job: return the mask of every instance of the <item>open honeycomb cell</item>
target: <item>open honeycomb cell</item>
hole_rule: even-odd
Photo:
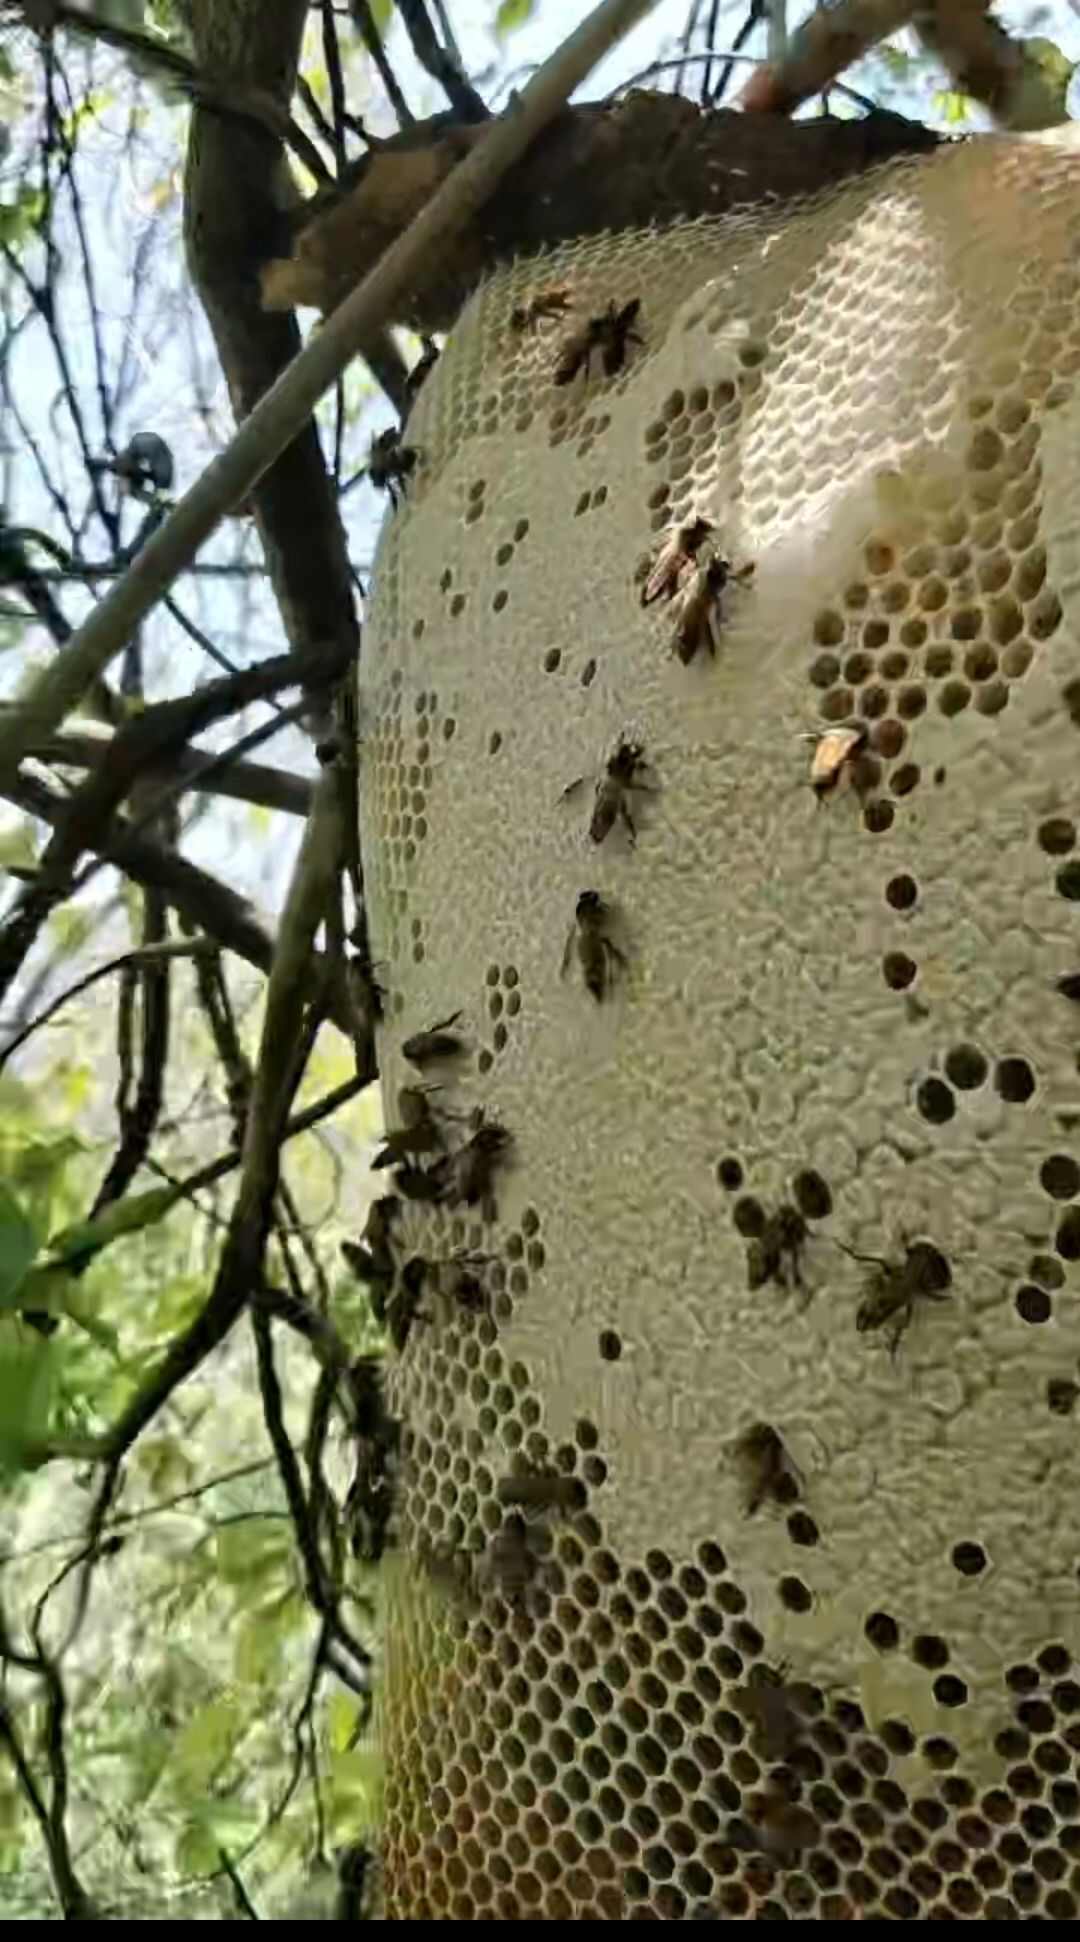
[[[459,1008],[466,1054],[435,1077],[452,1147],[484,1119],[510,1131],[513,1151],[475,1207],[407,1205],[402,1255],[478,1257],[475,1306],[432,1303],[392,1367],[389,1398],[404,1423],[396,1552],[387,1561],[383,1903],[402,1919],[1075,1920],[1080,1890],[1079,1484],[1080,1152],[1076,1145],[1080,496],[1079,163],[1071,131],[1051,139],[965,143],[888,168],[800,206],[581,242],[494,275],[475,295],[415,407],[418,478],[380,542],[363,676],[362,837],[374,956],[389,997],[379,1053],[389,1101],[409,1078],[402,1036]],[[641,607],[638,588],[668,527],[700,512],[725,558],[755,570],[723,599],[716,657],[673,654],[671,603]],[[641,337],[619,370],[552,382],[569,318],[516,335],[509,311],[555,283],[571,291],[575,320],[639,295]],[[621,735],[643,743],[657,786],[631,847],[556,809],[568,782],[601,772]],[[563,956],[583,887],[611,903],[625,965],[601,1005]],[[866,740],[836,793],[815,801],[806,737],[855,725]],[[751,1512],[731,1446],[755,1424],[784,1452]],[[517,1517],[505,1481],[527,1470],[575,1487]],[[948,1267],[947,1286],[902,1279],[920,1245]]]

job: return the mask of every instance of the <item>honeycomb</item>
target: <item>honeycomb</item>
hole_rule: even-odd
[[[401,1041],[460,1010],[461,1055],[424,1075],[451,1146],[485,1118],[513,1136],[474,1206],[406,1201],[394,1241],[400,1257],[473,1261],[479,1297],[435,1293],[415,1319],[389,1382],[403,1431],[396,1565],[386,1575],[384,1907],[396,1919],[1075,1919],[1080,1911],[1080,961],[1080,410],[1080,158],[1070,130],[1035,139],[988,138],[900,162],[802,205],[585,242],[501,271],[472,298],[409,422],[421,465],[380,545],[363,663],[362,845],[386,1010],[380,1051],[388,1102],[411,1080]],[[673,654],[673,605],[638,597],[665,530],[700,513],[739,577],[720,594],[718,653]],[[639,297],[641,344],[557,387],[552,376],[570,326]],[[599,845],[589,839],[592,789],[621,737],[643,746],[652,786]],[[596,889],[612,924],[612,990],[595,1003],[573,953],[576,899]],[[833,794],[814,800],[810,740],[850,723],[858,730]],[[573,314],[514,333],[509,312],[556,285],[571,290]]]

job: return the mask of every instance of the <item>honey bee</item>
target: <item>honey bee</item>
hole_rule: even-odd
[[[402,444],[400,427],[390,427],[375,436],[369,448],[367,471],[372,486],[387,492],[393,507],[397,507],[404,493],[405,485],[415,468],[420,456],[416,448]]]
[[[399,1355],[403,1353],[415,1321],[429,1321],[433,1319],[430,1311],[422,1311],[419,1305],[425,1285],[431,1273],[431,1265],[423,1256],[412,1256],[402,1267],[399,1287],[386,1303],[386,1326],[392,1342]]]
[[[738,1436],[733,1447],[733,1461],[740,1475],[746,1502],[745,1514],[752,1517],[767,1499],[782,1505],[796,1501],[800,1494],[798,1474],[779,1434],[772,1426],[759,1422],[751,1425]]]
[[[356,1466],[344,1507],[353,1555],[367,1563],[377,1563],[385,1551],[393,1505],[396,1461],[400,1438],[400,1427],[386,1409],[381,1376],[381,1359],[377,1356],[360,1357],[349,1370],[349,1388],[356,1428]]]
[[[519,1512],[510,1512],[478,1559],[475,1569],[474,1580],[479,1591],[499,1593],[512,1607],[520,1609],[524,1606],[527,1592],[538,1571],[540,1560],[530,1538],[525,1519]]]
[[[369,1019],[376,1023],[382,1022],[385,1015],[385,991],[374,975],[376,967],[372,960],[365,940],[348,960],[349,975],[358,984],[361,1009]]]
[[[668,530],[640,592],[640,605],[647,606],[664,594],[670,600],[674,595],[684,573],[692,566],[703,543],[713,532],[713,524],[701,515],[695,515]]]
[[[511,310],[509,322],[511,330],[517,334],[534,333],[542,322],[556,318],[572,308],[572,294],[569,286],[555,286],[536,294],[525,304],[516,306]]]
[[[397,1167],[394,1177],[395,1185],[405,1198],[417,1204],[437,1204],[446,1197],[446,1186],[445,1175],[442,1169],[448,1156],[444,1156],[434,1167],[426,1169],[406,1163]]]
[[[858,725],[848,725],[803,737],[815,743],[811,767],[811,786],[820,801],[830,794],[839,792],[854,779],[854,766],[866,747],[867,731]]]
[[[450,1259],[439,1264],[438,1279],[440,1292],[449,1300],[470,1312],[479,1312],[487,1307],[487,1297],[481,1281],[473,1269],[489,1262],[494,1257],[459,1249]]]
[[[580,963],[586,988],[599,1003],[603,1001],[613,981],[615,965],[625,969],[628,960],[607,934],[606,926],[611,914],[610,908],[593,889],[579,893],[575,909],[575,925],[568,936],[562,963],[562,976],[566,975],[575,948]]]
[[[765,1664],[756,1664],[750,1668],[745,1684],[735,1689],[732,1696],[734,1707],[752,1728],[752,1744],[764,1759],[777,1762],[786,1760],[801,1736],[801,1722],[794,1705],[790,1688],[784,1682],[781,1674]]]
[[[625,363],[627,346],[632,342],[641,345],[644,340],[632,327],[639,314],[641,301],[636,297],[619,309],[612,300],[602,315],[591,317],[566,338],[560,350],[553,374],[553,382],[558,386],[568,385],[583,368],[588,379],[594,352],[600,351],[605,374],[610,377],[621,371]]]
[[[761,1234],[750,1239],[747,1248],[748,1287],[752,1291],[770,1282],[776,1282],[785,1289],[789,1288],[788,1272],[790,1267],[791,1280],[798,1289],[805,1291],[805,1283],[802,1275],[801,1256],[808,1232],[805,1220],[796,1208],[788,1203],[784,1203],[767,1219]]]
[[[417,1548],[417,1560],[428,1578],[438,1591],[445,1593],[456,1602],[471,1606],[476,1604],[476,1592],[473,1579],[473,1562],[467,1553],[448,1546],[436,1547],[421,1541]]]
[[[734,572],[729,561],[716,555],[694,565],[680,584],[678,614],[671,650],[685,666],[690,664],[699,648],[704,648],[715,659],[722,629],[719,602],[723,590],[732,582],[747,580],[755,572],[752,561]]]
[[[398,1109],[401,1125],[384,1135],[382,1145],[372,1164],[373,1171],[395,1166],[408,1155],[426,1155],[441,1151],[446,1143],[433,1114],[427,1088],[407,1086],[398,1090]]]
[[[400,1199],[395,1195],[385,1195],[372,1203],[360,1242],[342,1241],[341,1250],[343,1257],[354,1275],[371,1289],[370,1300],[372,1313],[381,1327],[385,1319],[387,1296],[394,1279],[394,1265],[390,1242],[391,1230],[401,1208]]]
[[[872,1267],[863,1298],[856,1312],[857,1332],[867,1332],[892,1325],[889,1334],[890,1355],[895,1355],[900,1341],[912,1321],[916,1303],[923,1299],[938,1301],[947,1299],[952,1279],[950,1263],[937,1247],[925,1240],[905,1244],[903,1261],[897,1262],[858,1253],[844,1244],[839,1243],[851,1257]]]
[[[445,1197],[453,1204],[476,1205],[490,1193],[494,1170],[512,1142],[512,1135],[499,1125],[480,1123],[465,1145],[439,1163],[443,1176]]]
[[[750,1844],[782,1866],[793,1865],[804,1848],[815,1845],[820,1840],[820,1828],[816,1816],[807,1808],[790,1799],[779,1785],[772,1785],[751,1796],[744,1822],[749,1828],[751,1837]]]
[[[596,786],[594,806],[589,826],[589,835],[595,844],[603,842],[619,817],[625,824],[631,845],[636,844],[636,832],[628,801],[629,791],[636,790],[642,793],[655,793],[653,786],[638,779],[638,772],[646,766],[643,746],[621,738],[614,752],[606,763],[604,775]],[[560,800],[568,798],[582,786],[584,778],[579,778],[563,790]]]
[[[578,1480],[553,1469],[531,1468],[500,1479],[496,1492],[500,1504],[516,1507],[524,1512],[534,1511],[540,1513],[551,1511],[567,1514],[583,1509],[586,1502],[585,1486]]]
[[[426,1030],[413,1035],[403,1042],[402,1054],[409,1062],[422,1068],[427,1063],[460,1055],[465,1049],[464,1041],[450,1029],[462,1015],[460,1009],[446,1019]]]

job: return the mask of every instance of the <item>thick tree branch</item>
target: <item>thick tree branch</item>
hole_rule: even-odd
[[[217,760],[215,753],[193,745],[171,751],[166,762],[157,759],[144,773],[166,786],[180,785],[198,792],[221,796],[302,817],[310,813],[311,785],[306,779],[261,763],[237,761],[209,772]],[[54,736],[29,752],[35,759],[65,767],[93,769],[111,760],[112,737],[94,732],[69,730]]]
[[[649,10],[652,0],[601,0],[601,4],[537,73],[500,119],[484,128],[479,146],[438,190],[407,231],[263,397],[228,445],[184,496],[140,552],[125,577],[109,592],[56,659],[39,674],[24,698],[0,724],[0,789],[7,789],[26,750],[54,731],[88,686],[106,667],[226,512],[243,498],[309,419],[312,410],[368,334],[399,312],[406,295],[433,275],[448,241],[464,228],[598,60]]]
[[[629,228],[644,228],[705,216],[721,216],[752,201],[789,201],[833,184],[895,154],[932,149],[939,137],[886,111],[846,122],[823,118],[797,123],[764,116],[702,110],[681,96],[632,90],[616,101],[568,107],[505,178],[478,217],[441,244],[437,275],[409,292],[400,318],[419,332],[448,329],[473,287],[501,263],[585,236]],[[292,257],[267,263],[262,273],[263,298],[270,305],[299,303],[333,312],[380,261],[457,166],[462,152],[476,149],[486,131],[438,117],[414,127],[349,168],[340,192],[318,194],[297,214]]]

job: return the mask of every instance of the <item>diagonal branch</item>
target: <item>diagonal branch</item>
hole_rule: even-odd
[[[466,77],[458,59],[450,49],[440,44],[423,0],[395,0],[417,61],[441,87],[456,114],[465,122],[483,122],[489,119],[489,112],[482,98]]]
[[[404,296],[435,275],[445,242],[465,225],[593,67],[653,5],[656,0],[604,0],[537,73],[429,201],[408,229],[263,397],[226,448],[180,500],[119,581],[0,725],[0,788],[7,788],[26,750],[51,732],[112,660],[228,510],[242,500],[309,419],[311,412],[366,336],[387,322]]]

